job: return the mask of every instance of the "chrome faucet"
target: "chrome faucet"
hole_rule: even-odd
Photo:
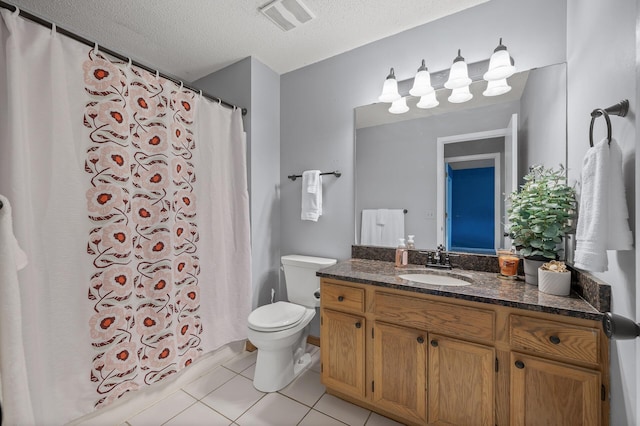
[[[434,256],[434,260],[436,263],[440,263],[443,253],[447,253],[445,251],[445,247],[441,244],[437,246],[436,251]]]
[[[439,244],[434,252],[419,252],[423,254],[427,254],[427,262],[425,266],[429,268],[448,269],[452,269],[452,266],[450,262],[450,256],[446,251],[444,246],[441,244]]]

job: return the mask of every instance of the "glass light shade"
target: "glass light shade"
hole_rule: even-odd
[[[422,65],[418,70],[414,79],[413,86],[409,92],[412,96],[419,97],[425,96],[435,91],[431,84],[430,73],[429,73],[424,60],[422,60]]]
[[[473,98],[473,95],[470,93],[469,86],[465,86],[453,89],[451,94],[447,100],[452,103],[463,103],[468,101]]]
[[[409,108],[406,103],[406,98],[402,97],[401,98],[393,102],[391,106],[388,111],[393,114],[400,114],[405,113],[409,111]]]
[[[419,101],[416,105],[418,108],[425,109],[433,108],[439,105],[439,103],[436,97],[435,91],[430,94],[421,97]]]
[[[451,67],[448,80],[444,84],[445,88],[450,89],[455,89],[470,85],[472,81],[468,75],[468,70],[467,65],[463,57],[460,56],[460,49],[458,55],[454,60],[452,67]]]
[[[379,101],[389,103],[393,102],[401,98],[401,97],[398,91],[398,85],[395,76],[393,67],[391,68],[390,73],[387,77],[384,83],[381,95],[378,98]]]
[[[515,73],[516,69],[506,48],[502,43],[502,39],[501,38],[499,44],[496,48],[490,59],[489,68],[487,72],[483,76],[484,80],[489,81],[501,80],[509,77]]]
[[[506,79],[501,79],[499,80],[488,81],[486,90],[483,93],[483,95],[488,97],[493,96],[498,96],[504,94],[508,92],[512,89],[508,84]]]

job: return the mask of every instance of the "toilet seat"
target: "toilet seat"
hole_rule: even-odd
[[[248,317],[248,323],[250,328],[257,331],[274,332],[292,328],[302,320],[307,310],[304,306],[282,301],[262,306],[254,310]]]

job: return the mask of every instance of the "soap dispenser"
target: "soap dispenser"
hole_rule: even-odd
[[[406,247],[404,238],[400,238],[398,246],[396,250],[395,257],[395,266],[397,267],[406,266],[408,263],[408,252]]]
[[[415,249],[414,235],[408,235],[407,243],[406,245],[407,249]]]

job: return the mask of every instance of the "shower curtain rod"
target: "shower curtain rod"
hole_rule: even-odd
[[[241,108],[243,117],[248,112],[247,108],[242,108],[228,102],[218,97],[205,93],[205,92],[187,85],[182,81],[176,78],[155,70],[128,57],[102,46],[99,46],[100,51],[104,52],[110,55],[126,62],[131,60],[131,64],[144,69],[149,72],[154,73],[158,72],[160,76],[196,93],[202,92],[202,96],[226,106],[230,108]],[[93,47],[96,43],[84,38],[79,35],[56,25],[56,32],[62,34],[86,45]],[[52,28],[53,24],[32,14],[20,9],[19,16],[32,21],[48,28]],[[0,0],[0,8],[4,8],[15,12],[18,7]]]

